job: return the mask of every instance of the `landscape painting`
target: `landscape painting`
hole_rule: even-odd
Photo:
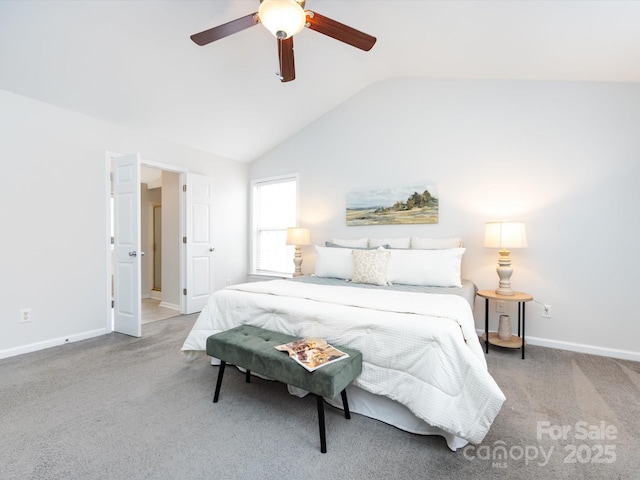
[[[425,185],[372,190],[368,191],[351,192],[347,195],[346,210],[346,225],[351,226],[393,224],[436,224],[439,220],[439,203],[436,185],[432,184]]]

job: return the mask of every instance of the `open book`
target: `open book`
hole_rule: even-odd
[[[289,356],[309,371],[313,371],[321,367],[350,356],[346,353],[341,351],[330,345],[323,339],[304,338],[283,345],[275,346],[276,349],[288,352]]]

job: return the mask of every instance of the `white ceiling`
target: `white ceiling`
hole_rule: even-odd
[[[296,81],[282,84],[277,77],[276,39],[260,25],[200,48],[189,39],[190,35],[256,11],[259,0],[71,1],[1,0],[0,5],[0,88],[233,159],[241,161],[253,160],[368,85],[386,78],[408,76],[451,78],[640,82],[640,1],[528,1],[308,0],[305,7],[379,38],[371,52],[363,52],[306,28],[295,37]]]

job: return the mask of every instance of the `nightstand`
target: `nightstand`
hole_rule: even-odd
[[[509,348],[521,348],[522,356],[523,360],[525,357],[525,306],[526,302],[532,301],[533,297],[527,293],[523,292],[514,292],[514,295],[501,295],[496,293],[495,290],[480,290],[476,294],[485,299],[485,332],[482,337],[485,344],[485,350],[487,354],[489,350],[489,344]],[[511,302],[518,302],[518,335],[512,335],[511,340],[501,340],[497,332],[489,332],[489,300]]]

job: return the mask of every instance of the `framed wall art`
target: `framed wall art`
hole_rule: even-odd
[[[423,185],[370,190],[366,191],[356,191],[348,193],[346,205],[346,222],[348,226],[394,224],[436,224],[439,220],[439,202],[436,185],[428,183]]]

